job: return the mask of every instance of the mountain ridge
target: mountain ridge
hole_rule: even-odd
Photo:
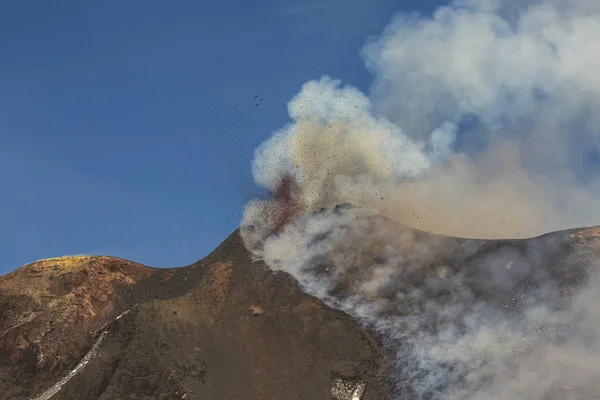
[[[186,267],[170,269],[156,269],[110,257],[88,258],[85,279],[73,279],[73,269],[50,268],[44,284],[36,284],[38,293],[44,294],[68,283],[71,290],[60,297],[64,307],[30,298],[16,290],[24,285],[20,280],[39,279],[27,275],[37,263],[31,263],[0,278],[0,309],[3,315],[1,332],[11,329],[0,337],[0,399],[78,399],[82,398],[201,399],[329,398],[332,380],[342,375],[349,379],[370,377],[366,398],[383,398],[385,392],[384,357],[372,338],[346,315],[303,293],[287,274],[271,272],[262,262],[252,262],[236,230],[207,257]],[[93,358],[48,398],[45,394],[80,364],[101,337],[101,342]],[[78,309],[95,311],[78,320],[70,320]],[[94,295],[90,289],[97,286],[105,288]]]
[[[332,309],[319,299],[305,294],[289,274],[271,271],[263,262],[253,260],[236,230],[203,259],[184,267],[159,269],[118,258],[105,256],[82,256],[48,259],[30,263],[0,278],[0,400],[30,399],[41,400],[93,398],[104,399],[303,399],[370,400],[391,398],[388,350],[377,333],[364,327],[341,311]],[[509,248],[520,253],[544,240],[546,250],[571,259],[595,261],[600,253],[600,226],[548,233],[535,238],[495,240],[446,238],[460,244],[450,256],[459,261],[463,256],[482,257],[501,248]],[[577,282],[584,278],[574,268],[565,279]]]

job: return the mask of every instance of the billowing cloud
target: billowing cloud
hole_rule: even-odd
[[[598,7],[588,2],[560,3],[533,3],[516,11],[513,3],[465,2],[437,10],[431,18],[402,15],[395,17],[381,37],[365,46],[363,57],[375,79],[369,95],[328,77],[307,83],[288,105],[291,124],[279,131],[257,151],[254,168],[257,183],[272,189],[283,176],[294,176],[299,185],[300,202],[309,209],[348,201],[358,205],[366,204],[407,225],[445,234],[484,237],[532,236],[548,231],[599,222],[599,182],[595,172],[599,156],[598,143],[600,80],[595,67],[600,64],[600,18],[593,11]]]
[[[463,241],[425,234],[410,228],[454,236],[474,238],[523,238],[566,228],[600,224],[600,176],[596,173],[600,157],[600,73],[600,5],[588,0],[572,1],[462,0],[441,8],[430,16],[399,14],[392,20],[381,36],[366,44],[361,53],[374,78],[369,94],[326,76],[306,83],[288,105],[290,123],[277,132],[257,150],[253,167],[256,183],[278,194],[274,200],[254,200],[247,206],[241,230],[248,247],[271,267],[293,274],[306,291],[385,331],[398,349],[397,390],[410,398],[483,399],[592,397],[599,395],[594,377],[600,373],[600,330],[596,310],[598,288],[597,275],[589,274],[564,297],[564,281],[548,268],[566,271],[581,260],[557,259],[554,241],[534,241],[538,246],[520,250],[502,248],[474,261],[452,258],[459,254],[478,254],[478,240]]]

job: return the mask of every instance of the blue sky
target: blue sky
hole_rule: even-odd
[[[0,274],[27,262],[46,257],[85,253],[114,255],[161,267],[186,265],[204,256],[238,226],[245,201],[257,193],[249,171],[254,148],[287,122],[286,103],[305,81],[327,74],[365,90],[371,81],[358,54],[369,35],[379,34],[395,12],[418,10],[427,14],[435,7],[435,2],[400,2],[387,0],[249,1],[204,2],[185,0],[174,2],[147,0],[87,2],[75,1],[24,1],[3,3],[0,7],[0,173],[3,184],[0,200]]]

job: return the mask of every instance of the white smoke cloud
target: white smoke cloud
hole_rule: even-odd
[[[437,10],[431,17],[401,14],[395,17],[380,37],[367,44],[361,53],[375,80],[368,94],[328,77],[306,83],[287,106],[291,122],[257,149],[253,169],[256,182],[274,193],[288,177],[295,183],[286,201],[256,200],[247,205],[241,231],[249,249],[272,268],[292,274],[307,292],[386,332],[397,352],[395,381],[397,398],[498,400],[509,399],[600,398],[600,387],[594,382],[600,371],[599,285],[596,261],[584,255],[598,251],[595,243],[574,247],[558,235],[524,242],[490,242],[431,235],[410,228],[448,235],[475,238],[531,237],[551,231],[600,223],[600,177],[595,173],[600,157],[600,73],[600,5],[588,0],[461,0]],[[356,207],[331,209],[347,202]]]
[[[341,82],[324,76],[321,80],[308,82],[290,102],[288,108],[292,123],[274,135],[257,150],[253,171],[257,182],[273,191],[285,176],[293,176],[302,189],[299,194],[301,203],[309,209],[331,204],[339,199],[334,188],[336,178],[344,176],[365,176],[376,182],[385,182],[404,177],[413,177],[431,168],[432,160],[424,149],[424,144],[414,142],[396,125],[383,118],[376,118],[371,109],[371,102],[363,93],[352,87],[341,87]],[[453,140],[453,128],[445,125],[436,132],[432,146],[436,155],[446,154]]]
[[[363,56],[375,79],[369,95],[327,77],[307,83],[288,105],[291,122],[257,150],[253,172],[258,183],[272,190],[285,174],[297,179],[301,206],[312,209],[347,201],[381,211],[402,223],[422,229],[458,236],[495,237],[533,236],[544,232],[599,222],[600,181],[594,172],[597,161],[600,118],[595,111],[600,105],[600,77],[595,70],[600,63],[600,18],[596,4],[590,2],[486,2],[466,1],[438,9],[431,18],[403,15],[395,17],[381,37],[363,48]]]
[[[600,78],[596,72],[596,67],[600,61],[600,18],[595,14],[572,12],[563,14],[553,4],[537,4],[520,11],[512,20],[480,6],[458,7],[445,7],[437,10],[431,19],[408,19],[402,15],[393,20],[380,39],[366,46],[363,52],[365,59],[375,78],[372,97],[378,109],[416,135],[428,134],[434,126],[446,120],[459,121],[466,116],[475,115],[490,135],[536,135],[569,137],[572,133],[565,129],[577,119],[584,118],[597,123],[597,115],[581,115],[599,104]]]

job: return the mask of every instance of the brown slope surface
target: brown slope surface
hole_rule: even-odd
[[[344,314],[303,293],[291,277],[283,273],[273,273],[261,262],[252,262],[236,231],[208,257],[188,267],[175,269],[154,269],[120,259],[105,257],[87,257],[52,259],[30,264],[0,278],[0,399],[207,399],[211,400],[330,399],[332,386],[341,378],[347,382],[366,381],[366,390],[361,400],[387,399],[386,357],[378,341]],[[503,252],[520,255],[522,261],[550,271],[567,286],[576,286],[586,278],[586,269],[595,265],[600,249],[600,227],[549,234],[536,239],[492,241],[445,238],[445,261],[466,266],[477,265],[477,260]],[[352,399],[351,395],[338,394],[337,399]],[[509,266],[503,264],[496,267],[504,270]]]
[[[303,293],[287,274],[271,272],[262,262],[252,262],[236,231],[207,258],[188,267],[175,269],[154,269],[120,259],[105,257],[73,257],[45,260],[30,264],[0,278],[0,399],[248,399],[331,399],[332,381],[342,378],[349,382],[360,380],[368,382],[363,399],[385,399],[386,386],[383,354],[374,340],[346,315]]]
[[[116,300],[120,290],[125,290],[151,275],[153,270],[141,265],[116,258],[76,256],[48,259],[32,263],[0,277],[0,373],[1,397],[6,398],[23,398],[53,381],[57,375],[79,361],[79,356],[88,347],[92,332],[110,320],[120,306]]]

